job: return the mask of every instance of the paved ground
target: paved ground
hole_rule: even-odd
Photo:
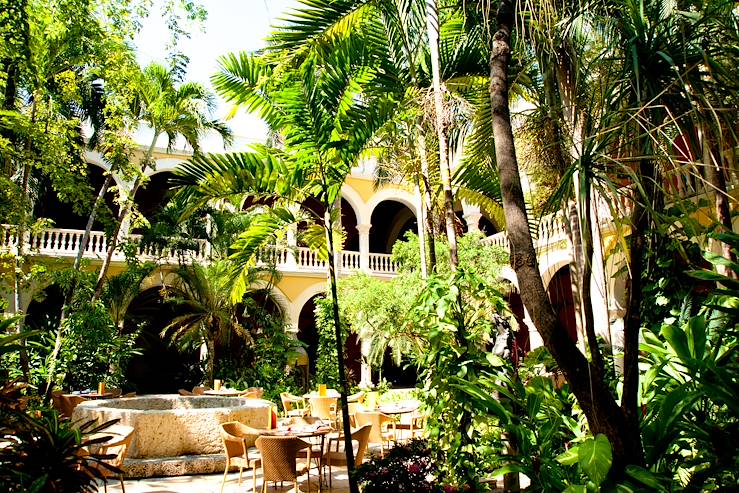
[[[125,480],[125,493],[217,493],[221,491],[222,474],[203,475],[144,479],[140,480]],[[251,492],[252,481],[251,470],[245,470],[241,486],[238,486],[238,472],[228,474],[223,493],[246,493]],[[326,484],[322,491],[337,493],[348,493],[348,487],[346,467],[333,467],[332,489]],[[271,493],[296,493],[291,484],[285,483],[281,489],[278,484],[276,488],[270,483],[267,491]],[[318,491],[318,477],[315,469],[312,469],[310,479],[310,489],[313,493]],[[117,493],[121,492],[120,482],[111,477],[108,487],[109,493]],[[307,475],[303,475],[298,480],[299,492],[304,493],[308,491]],[[257,492],[261,491],[262,482],[259,470],[257,476]],[[99,491],[103,492],[104,488],[100,487]],[[326,478],[328,478],[328,470],[326,470]]]

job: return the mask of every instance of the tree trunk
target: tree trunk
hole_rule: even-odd
[[[107,252],[97,280],[95,291],[92,298],[93,302],[101,296],[105,281],[106,276],[109,269],[112,258],[118,243],[118,237],[123,224],[131,211],[135,195],[142,181],[139,174],[134,181],[129,200],[127,200],[119,213],[117,224],[114,233],[110,236]],[[140,173],[143,174],[151,160],[156,142],[160,134],[158,130],[154,128],[154,135],[149,147],[142,161]]]
[[[508,82],[507,75],[511,51],[510,38],[514,22],[514,0],[501,0],[497,14],[497,30],[494,34],[490,65],[491,75],[490,93],[493,116],[493,129],[496,157],[500,175],[503,203],[511,249],[511,264],[517,276],[520,294],[546,346],[564,373],[588,421],[591,433],[604,433],[613,447],[613,466],[611,472],[614,477],[622,477],[626,465],[632,463],[644,463],[638,427],[630,428],[604,381],[592,377],[593,369],[584,356],[570,339],[557,317],[547,296],[539,272],[536,253],[528,226],[526,208],[518,169],[508,104]]]
[[[717,219],[725,231],[732,232],[733,228],[730,209],[730,198],[726,187],[726,183],[721,156],[723,153],[719,148],[719,155],[716,159],[711,151],[711,134],[709,126],[704,123],[701,127],[701,136],[700,134],[702,160],[706,171],[706,179],[714,196],[714,205]],[[719,241],[721,256],[729,260],[734,263],[737,263],[737,257],[730,245],[722,241]],[[719,272],[733,279],[737,278],[736,274],[729,266],[718,265]],[[718,145],[721,145],[721,139],[718,139]]]
[[[65,297],[55,338],[55,344],[49,360],[49,370],[45,394],[47,400],[50,399],[54,381],[56,365],[62,342],[63,334],[63,326],[64,322],[68,316],[69,307],[71,303],[76,285],[76,279],[67,290]],[[103,183],[93,204],[86,226],[85,230],[79,244],[73,267],[74,273],[80,269],[82,259],[89,239],[96,215],[97,210],[112,180],[112,175],[108,174]]]
[[[417,222],[418,228],[417,226],[419,245],[420,264],[421,276],[425,280],[428,276],[427,247],[426,248],[425,218],[426,214],[423,196],[418,175],[415,175],[414,190],[419,199],[418,204],[418,209],[419,217]]]
[[[335,329],[337,362],[338,366],[339,380],[341,388],[341,408],[343,429],[350,493],[359,493],[358,485],[354,473],[354,455],[351,436],[351,430],[347,396],[349,395],[349,391],[344,362],[343,343],[339,307],[335,266],[335,253],[331,215],[332,204],[325,203],[324,224],[326,231],[328,246],[328,260],[329,268],[328,272],[332,303],[332,309]]]
[[[430,186],[429,169],[428,163],[426,141],[422,129],[419,124],[418,142],[422,176],[425,211],[424,217],[426,222],[425,230],[428,235],[427,239],[428,251],[428,273],[435,273],[436,267],[435,234],[434,230],[433,209],[433,199]]]
[[[432,71],[435,112],[435,123],[439,144],[439,158],[440,176],[444,193],[445,217],[446,230],[449,246],[451,270],[455,271],[458,265],[457,242],[455,224],[454,199],[451,184],[451,174],[448,157],[448,145],[446,131],[444,105],[440,77],[440,63],[438,47],[439,35],[439,25],[438,8],[435,0],[426,0],[427,23]]]
[[[207,362],[206,371],[207,375],[206,377],[209,385],[213,386],[214,382],[215,352],[215,340],[213,335],[206,341],[207,353]]]
[[[657,191],[654,180],[654,164],[649,158],[641,158],[639,162],[639,174],[644,191],[643,198],[638,189],[633,189],[633,208],[631,218],[631,232],[629,236],[629,274],[626,285],[626,294],[627,304],[624,322],[624,372],[621,408],[626,419],[627,426],[639,426],[638,397],[639,375],[638,363],[639,353],[639,335],[641,328],[641,305],[643,285],[641,278],[645,267],[644,262],[644,255],[647,245],[647,237],[650,220],[649,212],[642,201],[651,199]],[[640,146],[637,151],[641,155],[646,156],[650,154],[644,146]]]

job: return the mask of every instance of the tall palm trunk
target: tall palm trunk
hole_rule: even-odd
[[[24,158],[22,167],[21,184],[21,196],[28,205],[31,210],[23,218],[20,222],[17,233],[16,250],[16,259],[14,283],[14,305],[15,315],[23,315],[22,302],[22,276],[25,252],[26,220],[32,217],[32,210],[33,208],[29,193],[29,188],[31,168],[28,158]],[[30,374],[30,369],[28,355],[24,338],[20,340],[19,360],[24,380],[29,382]],[[32,127],[35,123],[37,114],[37,99],[35,93],[33,97],[30,122]],[[25,317],[19,317],[17,325],[17,333],[23,333],[25,329]],[[26,156],[30,155],[31,147],[31,139],[28,137],[25,145],[26,151]]]
[[[731,232],[733,228],[731,215],[730,198],[728,194],[722,161],[723,149],[719,149],[719,157],[714,156],[711,150],[711,131],[709,126],[705,123],[700,126],[700,135],[702,159],[706,174],[706,179],[714,196],[714,206],[717,219],[725,231]],[[736,263],[737,256],[728,243],[719,240],[720,255]],[[725,276],[736,279],[738,275],[728,266],[719,265],[718,268]],[[720,137],[717,141],[719,146],[721,145]]]
[[[351,436],[351,430],[347,396],[349,395],[349,391],[344,362],[343,341],[339,308],[335,262],[335,252],[331,214],[332,205],[325,201],[324,224],[326,231],[328,246],[328,262],[329,266],[328,273],[331,292],[332,306],[332,312],[334,321],[339,382],[341,387],[341,408],[347,465],[350,493],[359,493],[358,485],[354,476],[354,455]]]
[[[136,177],[129,197],[125,202],[119,213],[115,229],[109,240],[106,256],[101,267],[92,299],[93,302],[100,298],[105,282],[106,277],[111,263],[113,255],[118,245],[118,241],[121,229],[130,214],[135,196],[141,184],[141,176],[150,162],[152,157],[155,145],[160,133],[157,129],[154,129],[154,136],[146,153],[142,161],[140,172]]]
[[[68,316],[69,309],[76,287],[76,282],[66,290],[65,296],[55,337],[55,345],[50,356],[48,373],[45,394],[47,399],[50,399],[54,381],[56,365],[61,348],[63,335],[63,326],[65,321]],[[112,175],[108,173],[97,195],[92,207],[86,226],[85,230],[78,246],[78,251],[73,266],[73,272],[77,272],[80,268],[82,259],[87,246],[98,208],[104,197],[105,193],[110,186],[112,179]]]
[[[604,372],[603,358],[597,343],[591,295],[591,284],[593,256],[594,251],[593,244],[594,235],[591,217],[592,193],[590,178],[582,175],[586,170],[578,170],[574,174],[575,205],[579,222],[579,251],[575,252],[578,259],[576,282],[579,298],[577,305],[593,366],[598,373],[597,377],[601,378]],[[584,138],[585,112],[580,110],[577,85],[577,72],[569,46],[565,41],[559,48],[556,59],[556,76],[563,109],[562,113],[570,130],[570,156],[574,163],[582,159],[582,149]]]
[[[592,433],[604,433],[613,447],[613,461],[612,474],[616,477],[621,477],[627,464],[644,462],[638,427],[630,428],[604,381],[593,377],[591,365],[570,339],[559,321],[547,296],[539,272],[537,258],[529,228],[524,198],[518,168],[508,103],[508,69],[511,51],[511,36],[514,25],[514,0],[501,0],[497,12],[497,29],[493,37],[490,66],[491,79],[490,90],[496,158],[499,170],[503,203],[511,249],[511,264],[516,274],[522,299],[543,339],[545,345],[563,371],[587,419]]]
[[[429,169],[426,142],[422,129],[418,134],[418,142],[419,152],[422,174],[423,202],[425,209],[425,230],[427,235],[428,255],[428,272],[431,273],[435,272],[437,264],[435,246],[435,237],[433,211],[433,199],[431,191]]]
[[[446,230],[449,246],[451,270],[455,271],[458,265],[457,242],[455,226],[454,200],[451,182],[451,174],[448,156],[448,143],[446,134],[443,95],[441,87],[439,47],[438,49],[439,35],[439,18],[436,0],[426,0],[427,24],[432,72],[435,113],[435,123],[439,144],[439,158],[440,176],[444,193],[445,217]]]

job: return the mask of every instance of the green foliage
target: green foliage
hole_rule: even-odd
[[[433,456],[432,449],[426,440],[413,440],[406,444],[394,446],[382,459],[376,455],[356,469],[357,482],[361,485],[364,493],[402,492],[409,493],[438,493],[457,490],[455,489],[443,489],[437,480],[438,468]]]
[[[428,427],[444,483],[475,486],[491,465],[481,458],[491,459],[491,444],[496,432],[487,425],[489,414],[504,416],[502,407],[492,395],[483,391],[477,384],[481,374],[495,372],[493,364],[500,358],[486,352],[486,348],[492,345],[497,337],[508,337],[499,329],[507,323],[500,314],[505,312],[505,303],[499,294],[486,285],[482,278],[460,269],[455,275],[447,278],[430,277],[412,313],[414,321],[428,336],[428,348],[423,364],[425,404],[430,413]]]
[[[325,384],[331,388],[335,388],[339,387],[339,374],[337,364],[338,359],[337,354],[337,345],[334,321],[332,300],[328,298],[317,298],[315,304],[315,320],[319,338],[316,365],[316,374],[315,379],[317,383]],[[345,342],[348,333],[347,323],[342,319],[342,338]]]
[[[403,358],[414,362],[422,356],[427,343],[409,315],[423,284],[418,272],[409,272],[397,276],[389,280],[382,280],[360,273],[350,277],[341,279],[338,284],[341,303],[341,315],[350,325],[351,330],[357,334],[362,341],[368,341],[369,349],[367,361],[371,366],[380,367],[383,362],[386,349],[391,348],[393,359],[398,366]]]
[[[15,493],[56,491],[61,492],[71,491],[93,493],[98,491],[98,480],[106,481],[100,469],[116,472],[115,468],[103,464],[103,460],[111,456],[85,453],[90,447],[108,440],[106,436],[94,438],[90,436],[111,425],[112,421],[101,424],[93,422],[79,424],[60,417],[56,411],[45,410],[33,416],[22,411],[3,407],[0,411],[0,436],[6,445],[0,449],[0,482],[6,491]]]
[[[296,350],[302,344],[288,334],[281,315],[272,315],[252,297],[244,299],[243,330],[249,334],[249,342],[242,347],[239,343],[223,349],[228,354],[217,362],[216,375],[225,380],[234,388],[243,389],[251,387],[260,387],[264,389],[264,398],[276,402],[280,401],[279,393],[287,391],[295,394],[302,392],[302,375],[291,363],[295,360]]]
[[[459,237],[458,246],[459,266],[469,272],[481,277],[489,287],[499,286],[500,282],[499,275],[503,267],[508,264],[509,253],[497,246],[487,245],[483,242],[485,236],[481,233],[469,233]],[[405,241],[398,241],[393,246],[393,260],[398,263],[400,272],[416,272],[420,270],[420,254],[418,236],[411,231],[405,234]],[[449,275],[449,252],[446,240],[440,237],[436,239],[437,272],[442,275]]]

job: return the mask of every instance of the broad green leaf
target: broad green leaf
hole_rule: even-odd
[[[656,475],[649,471],[639,466],[633,465],[628,465],[626,468],[626,474],[634,479],[647,486],[661,492],[667,491],[661,483]]]
[[[564,452],[556,457],[555,460],[561,464],[570,466],[578,463],[579,457],[578,450],[579,446],[574,446]]]
[[[612,453],[611,446],[606,436],[602,434],[598,434],[595,438],[589,438],[579,445],[578,450],[578,462],[580,466],[585,473],[596,485],[600,485],[605,479],[611,467],[612,461]]]
[[[680,328],[673,325],[664,325],[661,330],[662,334],[668,342],[673,350],[683,363],[688,364],[690,363],[692,359],[685,332]]]
[[[584,485],[570,485],[562,492],[565,493],[587,493],[587,487]]]

